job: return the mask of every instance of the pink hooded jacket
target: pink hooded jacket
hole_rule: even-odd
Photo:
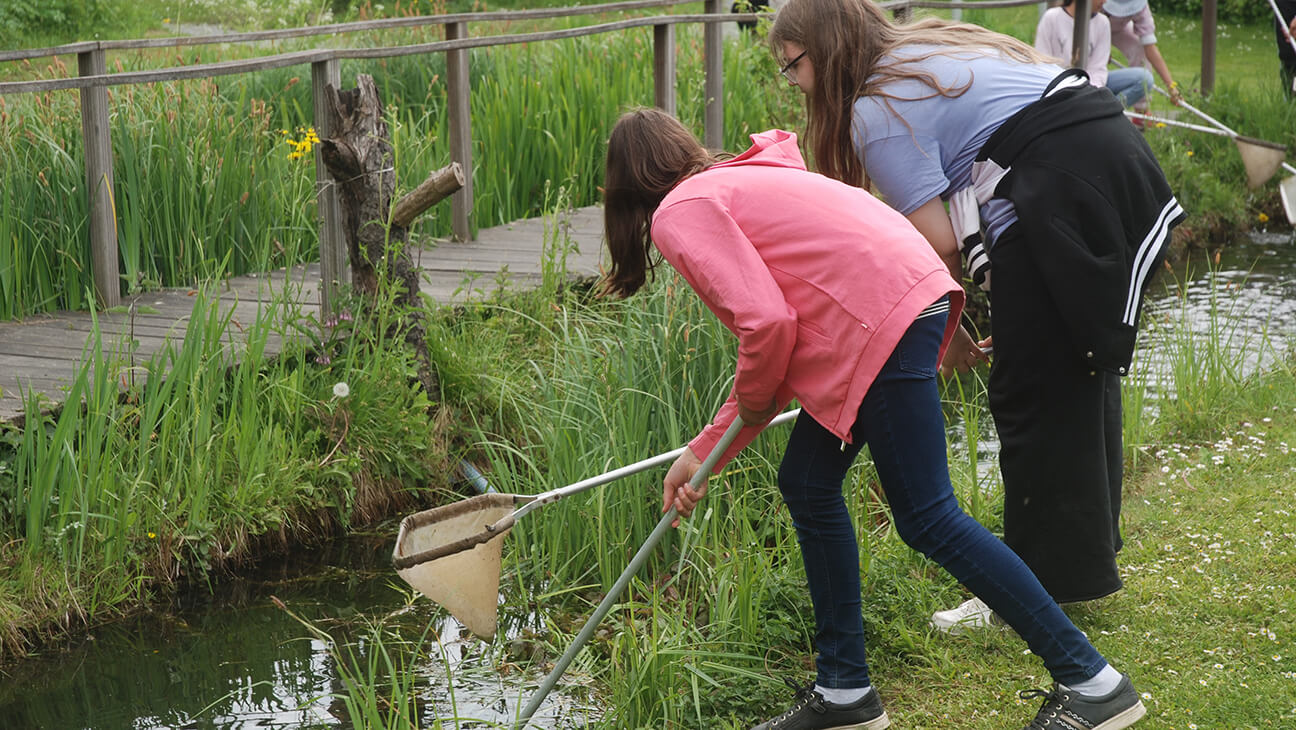
[[[739,341],[734,390],[711,424],[688,444],[696,456],[705,457],[737,414],[737,397],[756,407],[775,400],[781,410],[795,397],[810,416],[844,441],[851,442],[850,432],[866,391],[918,313],[948,293],[951,310],[941,347],[942,356],[957,325],[963,304],[963,291],[928,242],[904,217],[862,189],[807,171],[793,134],[779,129],[752,135],[753,146],[737,157],[715,165],[683,181],[666,196],[653,217],[651,236],[658,249]],[[721,467],[750,442],[763,427],[745,427],[721,461]]]

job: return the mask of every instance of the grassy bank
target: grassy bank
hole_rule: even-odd
[[[161,362],[171,377],[38,420],[0,436],[0,503],[8,526],[0,599],[10,652],[20,652],[37,634],[147,606],[153,596],[271,547],[298,544],[366,520],[359,507],[362,495],[386,501],[370,514],[408,512],[409,491],[444,485],[446,456],[470,456],[501,491],[535,492],[683,444],[723,398],[732,372],[732,340],[681,283],[665,278],[630,302],[601,301],[550,282],[538,292],[427,314],[443,389],[430,399],[409,384],[410,356],[392,342],[383,318],[333,322],[317,346],[228,372],[219,351],[227,330],[199,304],[187,342]],[[1186,333],[1162,372],[1180,399],[1162,404],[1155,420],[1134,407],[1126,421],[1129,462],[1142,471],[1131,478],[1125,563],[1130,588],[1097,611],[1076,616],[1104,652],[1140,677],[1160,671],[1145,687],[1162,709],[1254,713],[1241,694],[1217,696],[1184,684],[1198,678],[1170,665],[1207,637],[1216,637],[1208,649],[1252,660],[1258,643],[1233,646],[1218,637],[1254,633],[1261,616],[1278,641],[1267,665],[1219,662],[1281,705],[1289,620],[1281,581],[1248,571],[1288,571],[1282,540],[1290,530],[1261,521],[1273,535],[1250,535],[1232,520],[1282,519],[1286,494],[1265,465],[1291,470],[1287,450],[1227,452],[1214,444],[1292,443],[1290,418],[1272,404],[1296,402],[1290,370],[1260,382],[1231,360],[1229,319],[1222,315],[1202,343]],[[721,479],[699,514],[662,546],[571,672],[596,688],[601,727],[742,727],[786,700],[782,678],[808,678],[809,612],[795,539],[772,483],[783,434],[763,436]],[[952,640],[927,630],[926,616],[963,598],[954,581],[899,543],[864,459],[846,487],[865,557],[867,625],[877,680],[891,709],[911,727],[936,726],[969,710],[1009,728],[1029,711],[1009,712],[1013,689],[1043,682],[1040,668],[1011,635]],[[522,523],[509,537],[503,586],[506,621],[539,620],[523,637],[520,657],[510,642],[488,646],[502,670],[557,655],[656,520],[660,475],[648,474],[567,500]],[[377,647],[390,655],[390,666],[356,647],[340,647],[356,710],[394,728],[419,704],[418,666],[439,662],[440,649],[426,636]],[[950,453],[955,484],[968,510],[992,528],[999,524],[999,494],[972,430]],[[988,424],[977,377],[947,383],[948,416]],[[1209,472],[1231,491],[1233,470],[1256,477],[1241,512],[1186,501],[1213,498],[1223,487],[1199,489]],[[1190,583],[1203,561],[1181,557],[1190,548],[1223,565],[1237,565],[1237,582]],[[1192,638],[1180,625],[1193,615],[1229,619]],[[1149,632],[1180,642],[1164,662],[1149,647]],[[1140,579],[1159,592],[1159,603],[1135,591]],[[1265,435],[1240,424],[1269,417]],[[429,401],[439,403],[438,419],[427,418]],[[1120,626],[1148,626],[1126,637]]]
[[[1290,369],[1258,381],[1240,365],[1205,368],[1186,365],[1242,357],[1226,346],[1234,336],[1226,322],[1167,359],[1156,377],[1184,397],[1161,405],[1155,420],[1131,410],[1126,427],[1143,435],[1128,439],[1132,475],[1126,528],[1130,545],[1123,562],[1131,588],[1076,617],[1105,653],[1142,679],[1164,717],[1154,727],[1185,727],[1189,710],[1217,722],[1201,726],[1281,727],[1276,718],[1296,707],[1290,650],[1270,640],[1295,630],[1290,588],[1277,578],[1292,569],[1290,493],[1276,481],[1296,464],[1289,451],[1296,414],[1275,404],[1296,403],[1296,382]],[[677,535],[607,627],[606,638],[590,649],[583,669],[599,679],[609,712],[601,727],[743,727],[787,700],[782,678],[808,679],[809,612],[794,535],[772,486],[782,434],[771,433],[725,476],[701,516]],[[934,727],[973,708],[989,727],[1011,727],[1030,712],[1012,712],[1014,690],[1045,682],[1041,669],[1012,635],[952,640],[926,628],[929,614],[962,598],[949,577],[899,542],[878,499],[869,465],[855,468],[846,487],[862,546],[867,630],[880,688],[906,726]],[[704,359],[727,360],[728,352],[715,353],[708,319],[667,290],[625,313],[627,333],[652,332],[641,344],[653,353],[644,358],[633,335],[591,372],[583,361],[554,369],[565,390],[559,402],[581,414],[590,407],[637,414],[633,420],[612,420],[609,430],[587,415],[580,425],[596,434],[616,433],[635,446],[627,454],[547,419],[535,427],[555,438],[537,441],[555,463],[616,464],[667,448],[690,435],[689,420],[706,418],[725,391],[725,383],[697,377]],[[652,522],[655,482],[644,478],[639,496],[611,491],[537,524],[512,546],[520,588],[541,583],[608,585]],[[976,444],[951,451],[956,487],[969,512],[993,528],[999,525],[998,485],[975,475]],[[951,414],[986,416],[967,388],[946,388]],[[650,378],[623,383],[616,377],[634,363]],[[1232,651],[1225,671],[1201,660]],[[536,474],[558,484],[582,471]],[[557,624],[553,652],[570,636]],[[591,606],[576,598],[576,615],[587,614]],[[1274,697],[1274,704],[1249,702],[1252,696]],[[1253,438],[1273,445],[1261,451]]]
[[[387,334],[390,322],[381,315],[354,315],[326,324],[317,340],[297,341],[271,360],[266,354],[306,321],[292,305],[280,300],[257,322],[236,323],[200,294],[184,338],[148,360],[132,359],[130,342],[91,344],[85,364],[70,386],[65,406],[50,411],[35,397],[27,403],[25,423],[0,426],[0,658],[19,656],[51,637],[144,609],[180,587],[199,588],[210,578],[251,560],[322,540],[412,505],[411,485],[443,486],[449,435],[443,421],[427,416],[431,401],[405,377],[414,370],[413,356]]]
[[[1296,620],[1290,576],[1296,567],[1290,484],[1296,469],[1296,370],[1287,363],[1263,375],[1245,367],[1226,319],[1220,327],[1190,335],[1170,320],[1150,323],[1155,334],[1184,344],[1129,382],[1155,380],[1182,397],[1160,401],[1155,416],[1136,408],[1126,413],[1128,479],[1121,566],[1127,587],[1114,597],[1070,612],[1106,656],[1134,677],[1152,714],[1140,728],[1286,727],[1296,720]],[[663,544],[569,671],[568,693],[588,692],[603,713],[590,726],[604,728],[743,728],[782,709],[789,695],[782,681],[811,678],[810,614],[794,532],[772,484],[785,432],[762,435],[719,479],[697,514]],[[501,348],[539,327],[558,346],[534,350],[531,375],[507,370],[491,377],[499,422],[511,424],[507,432],[480,427],[474,449],[497,490],[528,492],[563,484],[670,449],[686,440],[727,393],[731,341],[677,282],[663,281],[629,302],[597,302],[538,312],[524,303],[476,308],[454,321],[486,351]],[[897,724],[917,728],[945,727],[952,719],[977,728],[1018,728],[1033,715],[1035,704],[1018,701],[1016,691],[1048,684],[1042,667],[1011,632],[949,638],[928,628],[928,615],[966,597],[950,577],[902,544],[891,527],[866,458],[849,476],[846,491],[863,551],[865,620],[875,680]],[[524,520],[507,539],[502,595],[505,626],[531,625],[520,634],[482,648],[510,681],[520,665],[540,674],[560,654],[657,519],[660,474],[649,473],[567,499]],[[381,646],[382,666],[356,656],[354,646],[338,646],[338,660],[355,683],[345,700],[383,727],[401,727],[416,715],[421,691],[409,668],[438,661],[443,649],[427,636]],[[964,507],[994,530],[1001,525],[998,482],[975,467],[980,455],[974,438],[951,446],[951,472]],[[977,377],[946,383],[950,419],[986,419]]]
[[[1290,577],[1296,573],[1296,522],[1292,516],[1296,434],[1296,372],[1288,369],[1254,381],[1232,394],[1232,402],[1216,404],[1212,426],[1183,431],[1164,423],[1146,449],[1145,469],[1128,482],[1123,520],[1126,546],[1119,559],[1126,588],[1111,598],[1070,609],[1071,616],[1110,660],[1133,676],[1150,714],[1139,728],[1281,728],[1296,725],[1296,595]],[[1011,633],[950,638],[924,631],[921,605],[896,618],[915,639],[903,654],[884,653],[878,681],[895,717],[907,727],[939,727],[949,718],[973,716],[976,728],[1019,727],[1032,708],[1016,700],[1015,690],[1048,684],[1039,664],[1021,654],[1024,644]]]

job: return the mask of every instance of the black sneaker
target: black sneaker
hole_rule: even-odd
[[[813,684],[800,688],[788,683],[796,692],[796,698],[791,708],[773,719],[755,726],[752,730],[882,730],[890,725],[889,719],[882,707],[876,690],[869,691],[867,695],[854,703],[840,704],[829,702],[813,689]]]
[[[1023,730],[1121,730],[1132,725],[1145,715],[1146,711],[1128,676],[1124,675],[1116,690],[1104,696],[1092,697],[1081,695],[1060,684],[1055,684],[1051,693],[1036,689],[1021,692],[1019,696],[1024,700],[1044,696],[1045,700],[1034,721]]]

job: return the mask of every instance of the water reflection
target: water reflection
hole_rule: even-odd
[[[5,669],[0,679],[0,728],[7,730],[159,730],[163,729],[228,730],[353,727],[344,702],[345,687],[335,659],[324,642],[310,637],[305,627],[271,602],[276,595],[294,612],[332,634],[363,642],[371,622],[380,620],[415,639],[430,625],[425,653],[434,657],[414,667],[419,680],[419,726],[453,728],[507,727],[538,681],[507,660],[508,637],[489,645],[474,638],[424,598],[408,603],[405,588],[389,565],[394,527],[390,531],[335,543],[259,569],[241,579],[216,586],[212,595],[147,618],[100,627],[77,641]],[[594,712],[559,688],[537,715],[534,727],[585,727]]]
[[[1154,397],[1173,397],[1168,372],[1177,347],[1190,347],[1196,356],[1207,357],[1213,348],[1221,348],[1224,359],[1241,365],[1237,376],[1246,377],[1269,368],[1289,352],[1296,334],[1296,234],[1290,231],[1281,233],[1255,233],[1220,250],[1218,260],[1206,251],[1196,251],[1174,266],[1173,275],[1163,271],[1158,282],[1154,282],[1143,315],[1143,329],[1136,360]]]

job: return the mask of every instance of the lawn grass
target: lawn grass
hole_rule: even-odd
[[[1139,418],[1139,437],[1129,438],[1121,566],[1126,588],[1108,599],[1066,609],[1104,655],[1133,678],[1150,712],[1138,728],[1288,728],[1296,726],[1296,586],[1296,522],[1291,515],[1296,463],[1296,366],[1288,359],[1261,376],[1232,368],[1207,372],[1166,365],[1168,377],[1193,378],[1209,397],[1160,402],[1155,416]],[[810,607],[793,530],[772,484],[785,433],[773,431],[757,440],[716,480],[700,511],[662,544],[570,669],[564,692],[591,695],[582,705],[603,708],[593,728],[746,728],[783,710],[790,697],[783,680],[805,683],[813,676]],[[467,326],[476,347],[487,351],[513,341],[528,326],[543,326],[553,337],[553,349],[530,350],[531,374],[500,375],[497,422],[519,424],[513,436],[483,428],[476,447],[490,466],[490,482],[502,491],[534,491],[555,486],[676,446],[724,395],[730,343],[692,297],[667,278],[630,301],[532,310],[522,301],[467,313],[489,327]],[[1016,729],[1030,721],[1040,701],[1020,701],[1017,692],[1050,683],[1042,665],[1010,631],[950,637],[928,628],[930,614],[967,596],[939,567],[903,545],[870,487],[876,476],[863,458],[845,486],[861,546],[865,616],[873,678],[897,728]],[[531,662],[529,676],[547,672],[655,520],[659,474],[650,473],[564,500],[515,528],[505,549],[503,621],[540,621],[523,632],[526,660],[515,655],[512,639],[481,646],[525,701],[531,690],[516,668]],[[993,531],[1002,528],[999,488],[972,476],[965,445],[951,450],[955,486],[965,507]],[[977,395],[964,401],[954,380],[944,390],[952,408],[986,417]],[[359,682],[347,699],[360,705],[391,679],[376,676]],[[437,663],[437,646],[400,660],[408,667]],[[405,682],[399,708],[423,690]],[[1183,355],[1206,358],[1200,345]]]
[[[1126,545],[1119,558],[1126,588],[1106,600],[1069,607],[1067,611],[1113,665],[1132,676],[1150,713],[1138,728],[1173,730],[1192,728],[1296,728],[1296,563],[1296,520],[1291,517],[1296,488],[1296,372],[1288,366],[1242,388],[1220,414],[1216,428],[1191,434],[1164,432],[1149,452],[1145,470],[1127,481],[1123,522]],[[898,727],[944,728],[951,718],[962,718],[961,727],[1014,728],[1025,724],[1036,704],[1019,702],[1016,690],[1047,685],[1047,675],[1014,634],[992,632],[951,638],[925,629],[921,610],[908,616],[915,644],[907,655],[874,654],[875,679]]]

